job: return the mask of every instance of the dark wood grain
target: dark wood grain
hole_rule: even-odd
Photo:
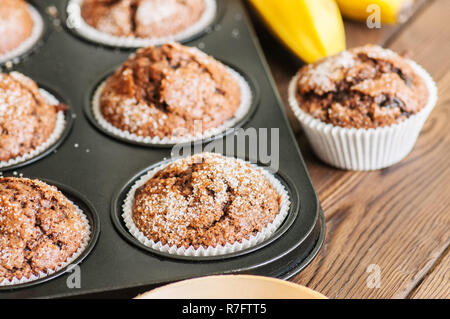
[[[426,123],[414,149],[402,162],[390,168],[372,172],[353,172],[334,169],[320,162],[313,154],[295,119],[289,116],[297,135],[299,144],[326,215],[327,229],[325,244],[313,263],[292,280],[317,290],[332,298],[416,298],[437,297],[448,298],[448,276],[449,260],[447,250],[450,243],[450,109],[450,28],[447,17],[450,10],[450,1],[445,0],[417,2],[417,13],[404,27],[390,27],[377,30],[370,30],[353,22],[346,22],[347,36],[349,47],[363,44],[367,42],[385,43],[398,52],[408,50],[413,53],[413,58],[427,69],[437,82],[439,90],[439,102]],[[282,98],[286,101],[288,82],[301,63],[279,45],[267,32],[258,20],[254,18],[258,33]],[[370,289],[367,285],[368,276],[367,267],[373,263],[381,268],[381,288]]]
[[[425,277],[423,281],[412,292],[409,297],[414,298],[427,298],[446,299],[450,299],[450,253],[448,248],[446,252]]]

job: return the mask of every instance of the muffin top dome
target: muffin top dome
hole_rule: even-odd
[[[0,0],[0,54],[3,54],[16,48],[26,39],[31,35],[34,23],[27,7],[27,3],[22,0]]]
[[[42,96],[35,82],[29,78],[17,72],[11,72],[10,74],[0,73],[0,161],[5,161],[28,153],[47,140],[54,130],[57,116],[57,110],[58,106],[49,105]]]
[[[205,5],[204,0],[95,0],[84,0],[81,9],[81,13],[84,20],[91,26],[102,32],[117,36],[132,36],[142,38],[149,38],[169,36],[180,32],[192,25],[199,20],[205,9]]]
[[[274,220],[279,212],[280,196],[263,174],[256,168],[245,162],[217,154],[203,153],[175,161],[159,171],[141,187],[136,190],[133,208],[133,220],[138,229],[148,238],[154,241],[174,246],[187,248],[192,245],[194,248],[232,244],[259,232]]]
[[[424,81],[414,70],[408,61],[391,50],[372,45],[355,48],[324,59],[313,64],[305,66],[299,70],[296,97],[300,107],[305,111],[324,122],[337,126],[348,128],[375,128],[391,125],[399,122],[418,112],[426,105],[429,93]]]
[[[79,249],[86,234],[86,228],[74,205],[61,193],[54,187],[37,180],[32,180],[24,178],[0,178],[0,283],[5,279],[8,280],[25,278],[55,269],[60,263],[64,262]]]
[[[195,48],[186,47],[176,43],[172,43],[156,47],[149,47],[138,50],[136,54],[127,61],[107,80],[100,97],[100,110],[104,118],[115,127],[141,136],[160,137],[169,137],[195,135],[219,126],[232,117],[240,105],[241,95],[239,83],[224,65]]]

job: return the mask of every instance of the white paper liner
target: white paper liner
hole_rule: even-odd
[[[260,171],[267,179],[281,197],[281,202],[278,215],[275,218],[273,222],[269,224],[261,231],[255,235],[251,235],[248,240],[244,238],[241,242],[236,242],[232,244],[221,245],[214,247],[211,246],[206,248],[200,247],[196,249],[191,245],[189,248],[165,245],[160,242],[156,242],[148,238],[138,229],[133,220],[132,215],[135,193],[137,189],[145,184],[149,180],[159,171],[175,161],[175,160],[156,167],[145,174],[138,179],[131,188],[126,197],[122,206],[123,212],[122,217],[130,233],[140,242],[146,246],[158,251],[180,256],[192,256],[196,257],[203,256],[215,256],[228,254],[246,249],[256,245],[271,237],[280,226],[287,216],[289,212],[290,205],[290,201],[288,193],[284,186],[275,176],[265,169],[251,163],[252,167]],[[242,163],[249,163],[239,159],[235,159]]]
[[[21,163],[22,163],[35,157],[44,152],[60,138],[65,128],[66,124],[65,116],[63,111],[58,111],[54,130],[47,140],[36,148],[30,152],[18,157],[11,159],[7,161],[0,161],[0,169]],[[46,101],[51,105],[56,105],[60,102],[51,94],[43,89],[38,89]]]
[[[100,108],[100,100],[103,89],[106,83],[106,80],[100,84],[96,90],[92,99],[92,110],[95,118],[102,128],[116,136],[133,142],[138,142],[151,145],[154,144],[178,144],[198,141],[209,138],[224,132],[228,129],[233,127],[247,115],[252,105],[253,96],[249,85],[242,75],[231,68],[226,66],[227,70],[238,82],[240,89],[241,98],[240,105],[232,118],[228,120],[218,127],[207,130],[202,134],[192,135],[188,135],[180,137],[165,137],[161,138],[157,137],[141,136],[120,129],[114,126],[105,119],[102,114]]]
[[[11,280],[4,279],[3,281],[0,281],[0,287],[6,286],[10,286],[32,282],[36,280],[44,278],[53,274],[68,266],[79,257],[89,244],[91,237],[91,227],[88,220],[87,216],[83,212],[78,206],[69,200],[75,207],[77,213],[81,218],[85,226],[86,231],[85,236],[79,247],[77,251],[73,254],[65,261],[56,266],[54,270],[42,271],[36,275],[32,275],[28,278],[24,277],[20,278],[14,278]]]
[[[41,16],[37,10],[32,6],[28,4],[28,9],[34,24],[32,32],[30,36],[22,42],[19,46],[12,50],[3,54],[0,54],[0,63],[4,63],[13,59],[20,56],[30,50],[37,42],[40,38],[42,34],[44,28],[44,24]]]
[[[81,15],[81,6],[84,0],[70,0],[67,7],[69,16],[72,21],[76,21],[75,31],[83,37],[91,41],[106,45],[118,47],[135,48],[160,45],[161,44],[174,41],[180,42],[198,34],[208,27],[213,21],[215,17],[217,8],[216,0],[205,0],[205,9],[199,20],[187,28],[173,35],[163,37],[145,38],[121,36],[115,36],[98,30],[86,23]],[[71,8],[78,8],[76,9],[69,9]]]
[[[413,148],[424,123],[436,104],[437,100],[437,88],[435,82],[425,69],[412,60],[408,61],[416,73],[424,79],[429,92],[429,100],[422,110],[399,123],[386,127],[366,129],[344,128],[325,123],[314,117],[301,109],[296,98],[296,87],[298,75],[294,76],[289,85],[289,103],[294,113],[299,120],[303,130],[306,134],[311,145],[317,156],[326,163],[335,167],[348,170],[374,170],[391,166],[406,157]]]

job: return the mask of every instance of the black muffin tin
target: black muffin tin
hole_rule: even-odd
[[[30,1],[41,12],[46,24],[46,30],[38,46],[29,54],[21,58],[12,68],[32,78],[42,87],[53,93],[72,108],[66,117],[71,120],[65,134],[49,154],[25,166],[2,169],[3,176],[22,176],[39,178],[59,187],[66,195],[86,211],[94,230],[89,249],[75,262],[80,264],[81,288],[68,288],[69,273],[62,271],[44,280],[18,286],[0,288],[0,298],[77,297],[130,297],[160,285],[188,278],[216,274],[234,274],[241,273],[270,276],[286,279],[301,271],[316,255],[324,239],[324,219],[315,192],[260,48],[243,6],[239,0],[218,0],[218,13],[214,23],[204,32],[184,44],[199,47],[207,53],[237,69],[250,81],[256,104],[245,120],[238,124],[245,128],[279,128],[279,170],[276,174],[288,191],[292,202],[289,215],[273,237],[255,247],[229,255],[214,257],[178,257],[152,251],[135,240],[127,231],[121,218],[121,204],[132,183],[154,165],[170,158],[171,148],[145,146],[125,142],[106,134],[93,121],[88,104],[95,88],[104,77],[126,60],[133,50],[112,48],[87,41],[65,27],[67,1],[55,0]],[[48,6],[55,6],[59,12],[58,19],[47,14]]]

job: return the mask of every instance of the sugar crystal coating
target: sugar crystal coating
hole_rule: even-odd
[[[10,74],[0,73],[0,161],[5,161],[28,153],[46,141],[53,132],[56,124],[57,110],[64,106],[60,105],[55,106],[48,104],[41,94],[36,83],[29,78],[17,72],[11,72]]]
[[[279,212],[281,198],[275,189],[261,172],[250,164],[217,154],[203,153],[175,161],[156,173],[150,180],[136,191],[133,209],[133,220],[138,229],[149,239],[173,246],[189,248],[190,245],[194,248],[232,244],[256,234],[273,221]]]
[[[0,0],[0,54],[6,53],[16,48],[32,34],[34,23],[27,7],[27,3],[22,0]]]
[[[132,36],[142,38],[151,38],[162,37],[176,34],[184,30],[199,20],[205,9],[205,5],[204,0],[96,0],[84,0],[81,10],[82,17],[88,24],[102,32],[117,36]]]
[[[372,45],[365,46],[348,50],[301,68],[298,73],[297,92],[296,97],[300,107],[305,111],[324,122],[347,128],[375,128],[391,125],[399,122],[420,111],[427,103],[429,94],[425,82],[413,69],[406,59],[391,50]]]
[[[197,49],[186,47],[176,43],[171,43],[156,47],[149,47],[138,50],[136,54],[124,63],[107,81],[100,98],[100,109],[103,117],[114,126],[122,130],[144,137],[178,137],[198,135],[210,129],[218,127],[225,122],[233,117],[240,105],[241,95],[238,81],[228,71],[225,66]]]
[[[14,278],[25,278],[55,269],[60,263],[64,262],[78,250],[86,234],[85,226],[81,218],[76,212],[74,205],[60,192],[56,188],[38,180],[32,180],[24,178],[4,177],[0,179],[0,282],[5,279],[10,280]]]

